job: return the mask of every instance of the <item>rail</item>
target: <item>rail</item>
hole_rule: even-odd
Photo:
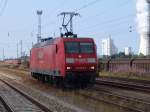
[[[2,82],[15,91],[28,100],[42,110],[42,111],[47,112],[53,112],[50,110],[45,106],[39,102],[31,96],[28,95],[21,90],[20,90],[14,86],[10,84],[6,81],[5,81],[2,79],[0,79],[1,83]],[[3,103],[7,108],[9,111],[9,112],[13,112],[11,108],[7,105],[7,102],[2,98],[4,97],[0,97]]]
[[[96,80],[96,84],[101,85],[106,85],[116,87],[130,89],[139,91],[146,92],[150,93],[150,85],[145,85],[138,83],[126,81],[116,81],[109,79],[104,78],[106,79],[100,78]]]

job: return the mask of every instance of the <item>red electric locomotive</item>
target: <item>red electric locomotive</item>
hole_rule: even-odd
[[[31,50],[30,61],[30,67],[32,75],[33,76],[37,78],[42,78],[42,80],[47,81],[52,81],[61,84],[59,83],[76,84],[74,85],[79,84],[83,85],[84,84],[93,83],[95,79],[97,68],[97,57],[95,44],[92,38],[53,38],[55,39],[50,38],[48,40],[35,45],[34,46]]]
[[[95,80],[96,76],[97,68],[97,57],[96,46],[93,39],[91,38],[77,38],[77,35],[76,35],[71,32],[68,32],[63,35],[62,33],[60,37],[56,38],[52,38],[42,39],[40,43],[35,44],[31,50],[30,59],[30,65],[31,75],[36,78],[39,79],[43,79],[41,80],[46,81],[54,83],[58,85],[68,86],[72,85],[76,86],[77,85],[82,86],[82,85],[86,86],[88,84],[93,84]]]

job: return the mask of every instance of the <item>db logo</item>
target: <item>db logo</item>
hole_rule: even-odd
[[[38,59],[42,59],[43,57],[43,53],[44,52],[40,51],[38,53]]]
[[[83,56],[79,55],[77,56],[80,58]]]

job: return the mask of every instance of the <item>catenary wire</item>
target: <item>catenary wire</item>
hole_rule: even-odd
[[[0,15],[1,17],[4,12],[8,2],[8,0],[5,0],[3,7],[2,6],[0,13]]]

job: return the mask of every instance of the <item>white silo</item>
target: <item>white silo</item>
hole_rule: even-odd
[[[124,50],[125,55],[129,55],[132,54],[132,50],[131,47],[125,47]]]
[[[150,55],[150,0],[137,0],[137,15],[138,27],[138,31],[140,35],[140,46],[139,53],[141,53],[145,55]]]

